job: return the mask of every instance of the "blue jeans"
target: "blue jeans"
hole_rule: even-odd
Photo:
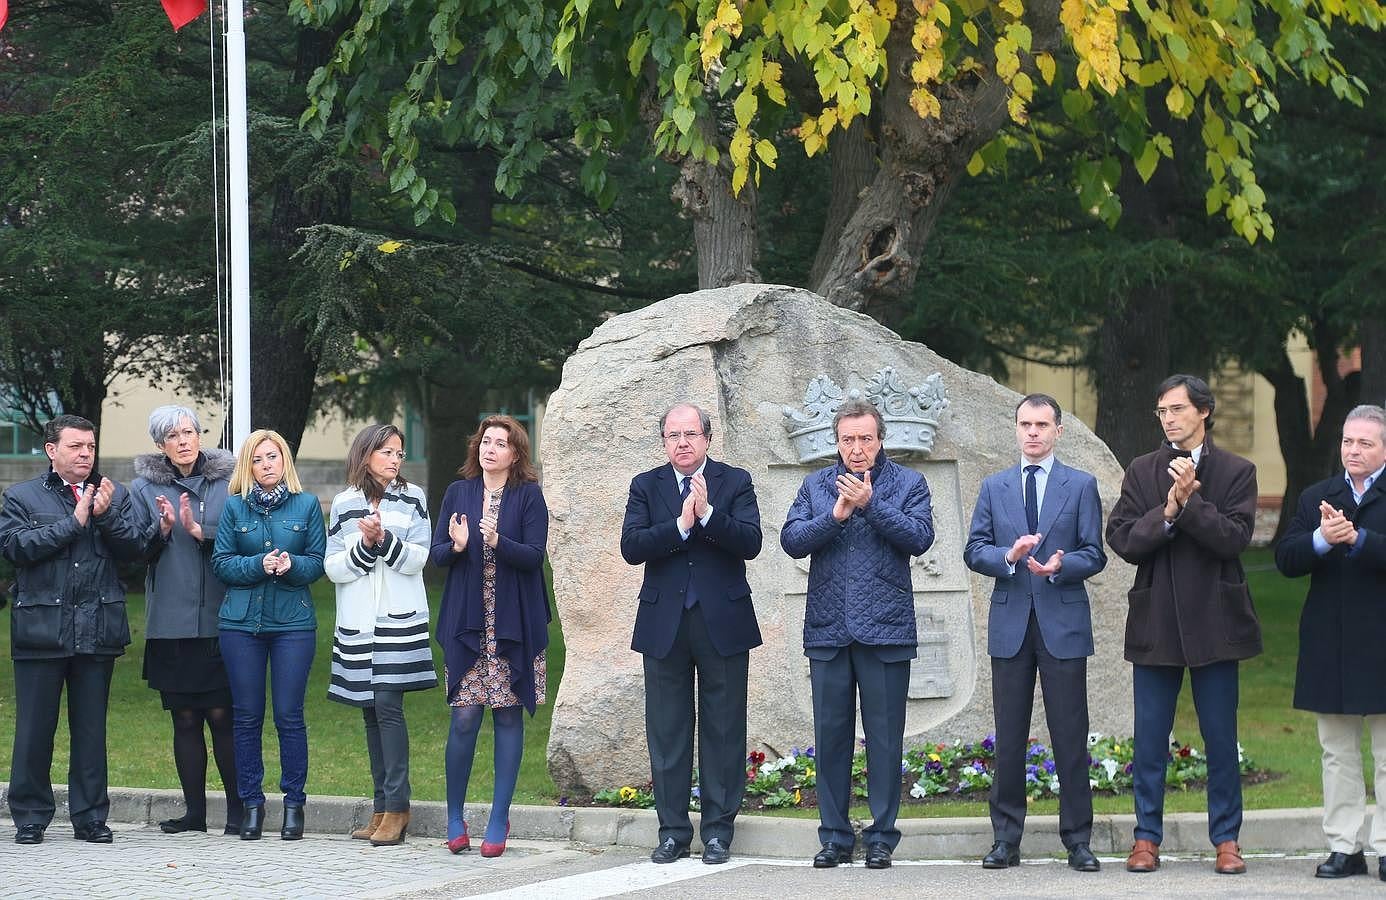
[[[303,714],[308,675],[316,650],[316,632],[311,630],[261,634],[223,629],[220,633],[220,642],[233,700],[233,731],[239,796],[246,806],[264,805],[262,742],[267,674],[269,678],[275,725],[279,740],[281,773],[280,785],[286,806],[302,806],[306,798],[304,791],[308,765],[307,733]]]
[[[1237,661],[1224,661],[1189,669],[1192,696],[1205,746],[1208,774],[1207,796],[1209,837],[1213,845],[1238,838],[1243,816],[1243,808],[1237,735],[1237,714],[1239,689]],[[1134,838],[1151,840],[1157,844],[1162,842],[1166,768],[1169,760],[1169,739],[1185,669],[1179,666],[1149,666],[1133,664],[1135,722],[1133,774],[1136,823]]]

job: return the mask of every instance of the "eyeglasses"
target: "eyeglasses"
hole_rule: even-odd
[[[376,452],[388,458],[396,458],[402,462],[406,459],[406,452],[402,450],[398,451],[386,448],[376,450]]]
[[[684,441],[691,443],[697,438],[705,435],[703,431],[688,431],[674,432],[666,433],[663,437],[666,442],[677,443]]]
[[[1181,415],[1190,408],[1190,404],[1177,404],[1167,407],[1158,407],[1153,411],[1158,419],[1162,419],[1169,415],[1177,416]]]
[[[838,444],[848,447],[858,445],[869,446],[875,443],[878,439],[876,435],[868,434],[866,435],[847,435],[839,436],[837,440]]]

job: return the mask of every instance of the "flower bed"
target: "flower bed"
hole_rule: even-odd
[[[995,764],[994,735],[979,742],[924,745],[907,750],[900,773],[905,802],[926,802],[955,799],[983,799],[992,783]],[[816,808],[816,760],[813,746],[803,750],[796,748],[773,761],[760,751],[752,751],[747,758],[747,779],[744,809]],[[1094,793],[1112,795],[1131,791],[1133,741],[1092,733],[1088,738],[1089,782]],[[1173,741],[1170,747],[1166,771],[1167,790],[1186,790],[1207,783],[1207,757],[1194,746]],[[1030,799],[1057,798],[1061,790],[1051,749],[1031,737],[1026,753],[1026,786]],[[597,792],[591,799],[597,805],[648,808],[653,806],[653,792],[648,784],[641,787],[626,786]],[[853,794],[858,798],[867,797],[864,741],[852,763]],[[1243,780],[1262,781],[1274,776],[1257,768],[1238,745],[1239,759]],[[698,809],[696,773],[691,808]]]

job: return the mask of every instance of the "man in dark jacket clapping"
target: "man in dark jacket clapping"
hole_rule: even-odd
[[[45,424],[45,450],[52,464],[49,472],[7,490],[0,515],[0,551],[16,567],[17,581],[11,631],[15,678],[15,732],[8,800],[17,829],[16,844],[39,844],[56,810],[50,772],[55,731],[63,687],[67,686],[71,744],[69,811],[76,839],[109,844],[106,745],[106,720],[109,686],[115,659],[131,641],[123,588],[116,572],[117,561],[135,561],[142,556],[145,542],[125,488],[95,474],[96,434],[91,421],[65,414]]]
[[[905,709],[911,661],[917,654],[916,616],[909,566],[911,557],[923,554],[934,542],[930,492],[922,474],[890,461],[881,450],[886,428],[880,412],[865,400],[847,400],[838,409],[833,422],[839,461],[806,477],[781,532],[781,546],[793,558],[811,557],[804,629],[805,655],[809,658],[816,748],[820,851],[813,860],[815,868],[833,867],[852,860],[855,837],[848,817],[857,698],[859,693],[866,744],[869,804],[874,821],[863,829],[868,868],[887,868],[901,835],[895,824],[900,802]]]
[[[1276,565],[1286,577],[1311,576],[1310,586],[1300,621],[1300,644],[1293,707],[1316,713],[1319,739],[1323,750],[1324,831],[1331,855],[1315,871],[1319,878],[1338,878],[1368,872],[1360,835],[1367,814],[1360,743],[1364,723],[1371,733],[1377,800],[1370,841],[1378,856],[1378,876],[1386,881],[1386,689],[1386,504],[1386,409],[1366,404],[1352,409],[1345,420],[1340,447],[1344,473],[1308,487],[1300,497],[1297,513],[1276,548]]]
[[[1126,470],[1120,496],[1109,517],[1106,538],[1111,550],[1138,569],[1129,597],[1124,657],[1133,664],[1135,841],[1125,868],[1136,873],[1158,869],[1169,736],[1186,668],[1207,753],[1209,834],[1217,854],[1215,870],[1228,875],[1246,871],[1237,841],[1243,819],[1237,732],[1238,661],[1261,653],[1261,631],[1239,558],[1252,536],[1257,495],[1255,465],[1215,446],[1210,437],[1215,400],[1206,382],[1192,375],[1173,375],[1159,385],[1155,411],[1168,441],[1156,451],[1134,459]]]

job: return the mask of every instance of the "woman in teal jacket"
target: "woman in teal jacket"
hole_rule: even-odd
[[[316,646],[316,618],[309,586],[323,574],[326,537],[320,505],[315,495],[303,492],[285,440],[273,430],[252,432],[240,450],[216,538],[212,571],[228,588],[219,613],[219,636],[233,701],[233,730],[239,795],[244,808],[240,839],[260,839],[264,817],[262,738],[268,664],[275,726],[279,737],[284,816],[280,835],[285,841],[302,838],[308,757],[303,711],[307,681]]]

